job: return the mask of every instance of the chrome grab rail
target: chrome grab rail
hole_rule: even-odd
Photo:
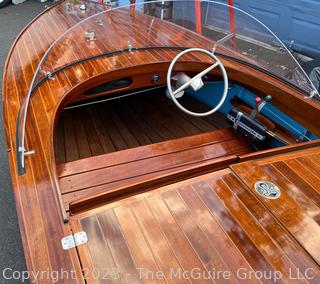
[[[28,110],[30,99],[34,90],[36,80],[48,55],[57,42],[72,30],[84,22],[94,17],[107,12],[110,10],[105,10],[100,12],[99,12],[88,17],[80,21],[69,29],[60,35],[49,47],[42,57],[39,63],[35,72],[32,80],[26,97],[20,109],[16,131],[17,133],[17,146],[18,144],[17,154],[18,174],[21,175],[25,174],[26,170],[25,165],[25,157],[29,155],[36,153],[34,150],[26,151],[25,144],[25,136],[26,122]],[[48,72],[44,78],[52,78],[52,73]],[[22,114],[22,125],[20,123],[21,116]],[[23,133],[19,133],[21,128]],[[21,114],[21,109],[24,112]]]

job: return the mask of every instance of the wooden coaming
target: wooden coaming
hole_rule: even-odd
[[[154,69],[166,70],[170,62],[177,54],[178,50],[160,50],[132,51],[130,61],[127,53],[119,54],[82,63],[60,72],[55,75],[55,80],[45,81],[35,92],[32,98],[27,118],[26,143],[27,150],[34,149],[36,154],[26,159],[27,174],[21,176],[17,176],[16,151],[16,131],[17,118],[20,106],[27,93],[32,77],[41,58],[50,45],[65,31],[83,18],[81,13],[67,14],[64,2],[47,10],[37,18],[19,35],[10,52],[7,60],[3,77],[3,106],[7,149],[20,227],[27,264],[29,271],[64,270],[76,270],[77,279],[68,279],[60,282],[70,283],[74,282],[83,283],[80,263],[76,250],[62,251],[60,241],[63,236],[68,235],[73,231],[70,225],[64,223],[64,211],[60,209],[61,204],[59,188],[57,184],[53,145],[53,135],[56,118],[59,112],[72,96],[78,96],[80,91],[94,84],[122,77],[129,72],[139,74],[146,73],[151,74]],[[230,79],[246,85],[255,90],[260,91],[263,95],[272,94],[274,98],[274,104],[316,133],[320,135],[320,126],[314,122],[319,112],[319,107],[316,102],[306,101],[300,93],[284,84],[252,68],[239,64],[227,59],[222,59],[227,69]],[[280,227],[279,234],[286,236],[297,250],[298,255],[302,255],[304,260],[313,265],[308,255],[304,253],[290,235]],[[193,34],[187,33],[180,39],[182,44],[187,41],[190,46],[199,46],[202,39],[196,38]],[[105,9],[100,4],[86,4],[91,6],[87,13],[94,13]],[[307,162],[313,165],[318,163],[317,157],[307,157]],[[191,57],[189,61],[203,61],[203,58]],[[267,217],[275,221],[275,217],[266,211]],[[87,48],[79,49],[74,52],[88,52]],[[182,71],[186,68],[184,63],[177,67]],[[196,71],[202,66],[194,64]],[[304,244],[304,249],[309,250],[308,244]],[[317,260],[317,255],[311,255]],[[81,259],[84,263],[89,260]],[[263,213],[264,208],[259,205]],[[170,28],[165,31],[170,33]],[[312,201],[313,207],[316,202]],[[69,61],[69,57],[64,58]]]

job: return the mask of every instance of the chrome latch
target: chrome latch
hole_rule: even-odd
[[[61,243],[64,250],[68,250],[70,249],[86,243],[88,242],[88,238],[86,232],[82,231],[62,238]]]

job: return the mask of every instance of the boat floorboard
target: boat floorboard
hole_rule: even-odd
[[[237,164],[225,169],[124,199],[71,217],[71,223],[74,231],[85,230],[90,240],[87,244],[79,246],[78,250],[83,266],[94,271],[99,275],[109,275],[108,283],[152,283],[284,283],[320,283],[320,260],[319,197],[320,179],[318,175],[320,167],[320,148],[315,148],[307,151]],[[254,183],[259,180],[271,180],[281,189],[281,196],[275,200],[264,199],[254,191]]]
[[[178,109],[166,96],[164,90],[151,93],[143,94],[133,97],[120,99],[74,109],[65,110],[59,119],[55,137],[55,151],[56,161],[58,164],[108,153],[151,144],[212,131],[219,128],[226,128],[230,126],[222,114],[217,113],[207,118],[192,117],[185,114]],[[184,102],[196,110],[200,111],[205,108],[203,105],[190,97],[184,99]]]

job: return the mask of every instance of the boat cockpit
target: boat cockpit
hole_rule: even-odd
[[[246,155],[315,140],[320,133],[312,120],[313,111],[310,105],[319,103],[317,91],[297,61],[281,41],[263,24],[248,14],[234,7],[213,1],[152,1],[98,11],[93,9],[94,3],[87,2],[77,6],[66,2],[63,7],[70,13],[79,14],[83,19],[59,36],[45,53],[36,71],[24,103],[20,111],[17,129],[17,158],[20,175],[26,171],[25,158],[31,152],[26,150],[25,140],[28,106],[41,86],[57,84],[57,93],[52,95],[56,103],[52,125],[51,157],[56,167],[56,174],[65,209],[73,212],[117,196],[121,187],[121,194],[128,194],[132,188],[149,188],[228,166]]]

